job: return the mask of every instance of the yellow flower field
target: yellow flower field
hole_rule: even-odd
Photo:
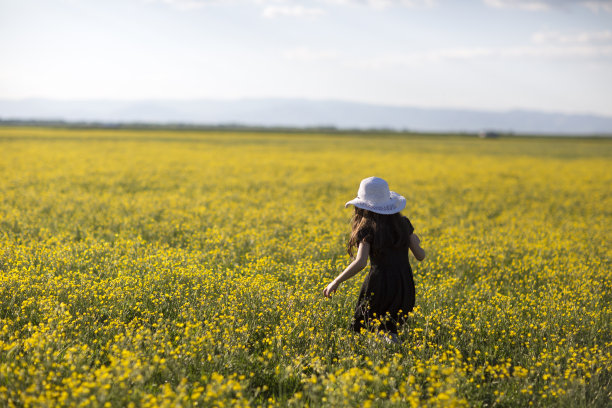
[[[612,140],[523,138],[479,139],[467,136],[274,133],[0,128],[0,406],[332,406],[395,407],[498,406],[603,407],[612,405],[612,269]],[[345,249],[351,211],[342,205],[355,196],[361,178],[374,175],[385,178],[393,189],[408,198],[406,211],[428,255],[422,264],[412,258],[418,305],[400,334],[402,345],[389,345],[374,334],[352,334],[348,329],[364,272],[340,286],[332,300],[323,298],[322,290],[350,261]]]

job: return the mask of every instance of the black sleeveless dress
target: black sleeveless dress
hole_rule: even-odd
[[[402,247],[392,247],[379,250],[377,255],[370,255],[370,270],[362,285],[356,307],[352,327],[353,331],[360,332],[362,328],[373,330],[385,330],[392,333],[397,333],[397,327],[407,318],[407,313],[412,311],[415,303],[415,290],[412,272],[408,256],[409,249],[407,245]],[[413,233],[415,229],[406,217],[409,235]]]

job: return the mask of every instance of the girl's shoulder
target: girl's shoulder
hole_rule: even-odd
[[[357,233],[356,242],[359,243],[363,241],[364,241],[371,244],[374,238],[374,230],[369,227],[365,227],[360,229]]]
[[[402,218],[403,221],[405,225],[409,235],[414,233],[414,228],[411,222],[408,217],[403,215]]]

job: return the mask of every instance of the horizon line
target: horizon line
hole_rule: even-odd
[[[508,129],[483,129],[479,131],[461,130],[446,131],[442,130],[395,129],[390,127],[341,127],[333,125],[293,126],[271,125],[258,125],[235,122],[222,123],[172,122],[128,121],[84,121],[59,119],[55,120],[47,119],[16,119],[4,118],[0,117],[0,129],[13,126],[18,127],[53,128],[115,130],[156,130],[195,131],[245,131],[308,133],[337,133],[342,134],[359,133],[363,134],[374,133],[380,133],[392,135],[402,135],[461,136],[468,136],[484,138],[515,137],[577,138],[584,139],[612,139],[612,132],[606,133],[587,132],[583,133],[524,132],[519,132]]]

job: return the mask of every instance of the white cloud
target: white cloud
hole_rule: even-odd
[[[386,9],[394,7],[419,8],[436,6],[439,0],[140,0],[146,3],[162,3],[181,10],[189,10],[202,8],[207,6],[223,4],[255,4],[262,7],[266,16],[272,15],[277,16],[283,15],[288,16],[320,14],[325,14],[325,10],[313,6],[317,3],[326,6],[332,5],[337,6],[363,6],[375,9]],[[594,12],[612,12],[612,0],[482,0],[486,6],[497,8],[512,8],[533,11],[542,11],[574,5],[579,5],[588,8]]]
[[[612,31],[608,30],[602,30],[604,31],[592,32],[580,32],[568,34],[552,31],[534,33],[531,40],[536,44],[591,44],[595,45],[608,42],[612,43]]]
[[[283,54],[286,59],[304,62],[310,62],[324,60],[328,60],[336,58],[338,55],[336,51],[326,50],[313,50],[307,47],[299,47],[287,50]]]
[[[603,11],[612,13],[612,1],[608,0],[601,0],[599,1],[586,1],[582,3],[585,6],[595,12]]]
[[[607,58],[612,57],[612,45],[603,45],[599,46],[591,45],[573,45],[571,46],[544,46],[546,47],[536,46],[514,47],[513,48],[501,49],[498,54],[502,57],[512,57],[551,58],[584,59],[590,59]]]
[[[543,0],[537,1],[539,0],[484,0],[484,3],[488,6],[496,8],[515,8],[533,11],[546,10],[551,7],[550,1]]]
[[[275,18],[280,16],[301,17],[317,17],[326,14],[324,10],[319,8],[311,8],[305,7],[298,5],[292,5],[290,6],[267,6],[262,10],[262,15],[267,18]]]
[[[170,6],[180,10],[190,10],[202,8],[208,5],[215,4],[219,3],[219,0],[143,0],[147,3],[159,2]]]
[[[575,5],[586,7],[595,12],[603,11],[612,12],[612,0],[594,0],[590,1],[580,0],[483,0],[484,4],[490,7],[497,8],[512,8],[533,11],[540,11],[547,10]]]
[[[571,60],[590,59],[607,59],[612,58],[612,43],[596,44],[575,42],[570,44],[538,44],[522,46],[504,47],[459,47],[433,50],[415,53],[402,53],[388,54],[373,58],[354,62],[358,66],[377,69],[392,66],[405,66],[416,65],[428,62],[460,61],[506,59],[567,59]]]
[[[289,16],[298,16],[300,17],[326,14],[326,10],[316,7],[317,4],[324,6],[363,6],[378,9],[386,9],[392,7],[430,7],[436,4],[438,0],[140,0],[146,3],[162,3],[181,10],[189,10],[202,8],[207,6],[223,4],[254,4],[262,8],[262,14],[266,17]]]
[[[308,7],[301,4],[309,2],[299,1],[301,0],[203,0],[141,0],[146,3],[158,2],[180,10],[189,10],[198,9],[209,6],[227,4],[244,5],[253,4],[261,9],[261,15],[266,18],[287,17],[316,17],[326,14],[325,10],[318,7]],[[385,0],[370,0],[373,1],[387,1]],[[314,3],[311,0],[310,4]]]
[[[360,6],[365,6],[377,9],[385,9],[391,7],[406,7],[410,8],[419,7],[431,7],[437,4],[437,0],[318,0],[319,2],[328,4],[344,6],[349,5]]]

